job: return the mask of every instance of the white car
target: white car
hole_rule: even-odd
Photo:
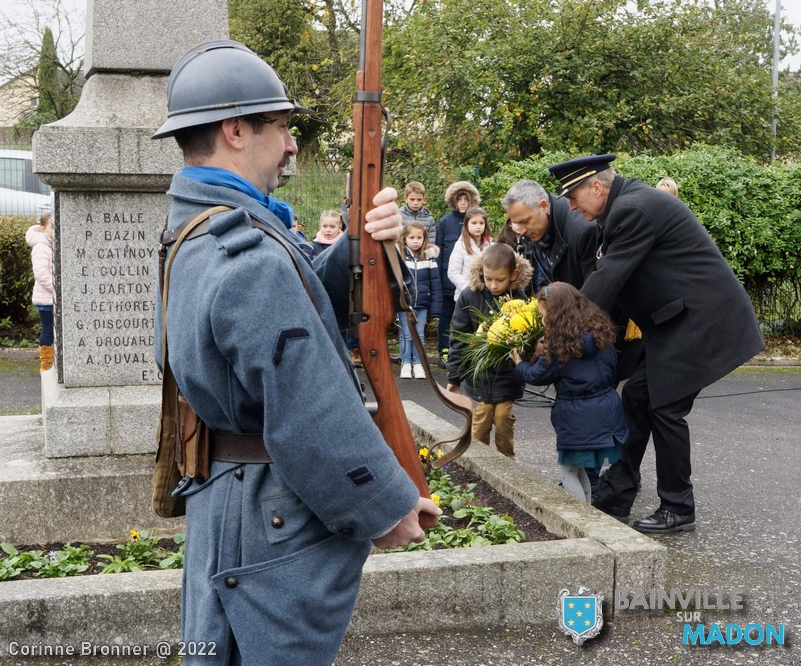
[[[32,170],[32,152],[27,150],[16,150],[0,149],[0,216],[11,215],[23,215],[38,218],[46,211],[51,210],[51,188],[40,180]]]

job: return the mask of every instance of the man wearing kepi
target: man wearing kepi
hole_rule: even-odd
[[[227,438],[227,449],[213,451],[210,478],[201,484],[185,477],[177,492],[186,497],[187,531],[182,600],[182,640],[215,644],[213,657],[184,657],[184,663],[329,665],[334,659],[355,604],[363,564],[372,546],[392,547],[423,539],[418,512],[440,513],[432,501],[422,499],[369,416],[332,305],[347,301],[347,242],[336,243],[314,266],[307,258],[308,247],[289,231],[293,219],[291,207],[269,196],[297,146],[288,129],[290,114],[307,112],[287,97],[285,86],[271,68],[240,43],[222,40],[203,44],[180,58],[168,82],[168,120],[152,138],[176,137],[187,167],[175,175],[168,193],[173,199],[167,226],[170,230],[215,205],[231,207],[210,217],[207,233],[185,241],[176,255],[170,278],[167,324],[170,363],[182,394],[214,432],[261,434],[260,463],[224,462],[220,458],[241,458],[235,438]],[[378,193],[365,230],[376,240],[397,238],[401,229],[394,189]],[[250,223],[263,222],[287,240],[288,248]],[[156,356],[162,358],[158,334]]]
[[[634,530],[656,534],[692,530],[695,526],[695,507],[691,474],[689,429],[685,420],[699,392],[759,352],[765,343],[748,296],[703,226],[681,201],[640,181],[618,177],[610,166],[616,155],[600,155],[579,158],[552,166],[549,171],[559,180],[572,209],[597,222],[597,269],[586,281],[581,292],[607,311],[620,304],[641,329],[646,354],[623,389],[623,404],[630,437],[624,448],[624,457],[603,476],[594,506],[626,521],[637,492],[640,465],[649,437],[653,434],[660,506],[653,514],[634,523]]]

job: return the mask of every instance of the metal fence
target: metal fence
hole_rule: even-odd
[[[290,204],[298,215],[302,228],[310,240],[317,232],[320,215],[323,210],[340,210],[346,191],[347,172],[332,163],[323,162],[308,164],[298,164],[295,173],[286,184],[273,194]]]

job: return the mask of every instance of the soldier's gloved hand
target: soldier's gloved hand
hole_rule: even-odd
[[[407,514],[392,530],[377,539],[373,539],[373,543],[376,547],[384,549],[394,548],[407,545],[412,542],[422,542],[426,536],[419,524],[418,514],[422,512],[438,516],[443,512],[431,499],[420,497],[414,509]]]
[[[372,202],[377,206],[365,215],[366,222],[365,230],[376,241],[390,240],[395,241],[399,238],[402,230],[402,222],[396,202],[398,195],[394,188],[388,187],[377,193]]]

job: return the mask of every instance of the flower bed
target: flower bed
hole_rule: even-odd
[[[476,476],[455,464],[439,470],[429,470],[427,476],[432,497],[444,511],[438,525],[426,530],[426,540],[395,551],[431,550],[559,539],[556,535],[551,534],[537,521]],[[182,569],[184,556],[184,533],[177,534],[170,540],[151,532],[131,530],[124,544],[97,544],[91,545],[51,544],[16,547],[8,543],[0,544],[5,557],[0,558],[0,581],[133,572],[149,569]],[[420,458],[427,459],[430,452],[423,447]]]
[[[0,544],[6,555],[0,562],[0,581],[34,578],[51,578],[93,574],[127,573],[151,569],[175,569],[183,567],[185,534],[176,534],[171,540],[158,536],[153,532],[131,530],[124,544],[115,545],[51,544],[40,547],[34,546],[23,546],[19,548],[7,543]]]

